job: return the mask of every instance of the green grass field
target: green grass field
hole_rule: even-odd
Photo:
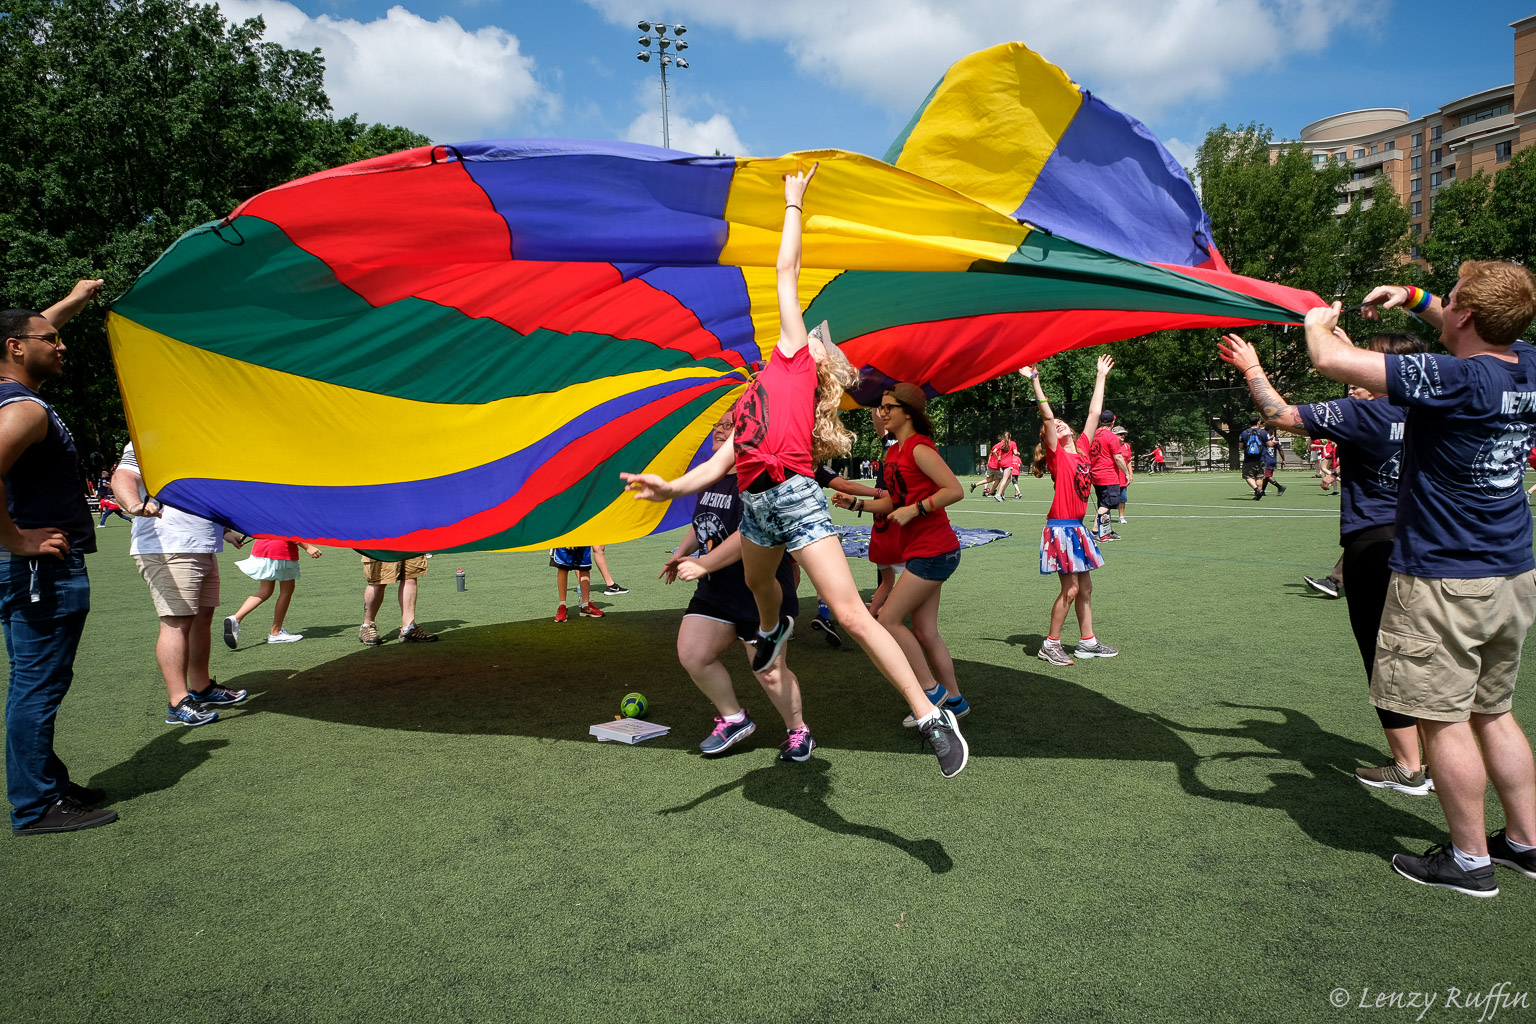
[[[694,751],[713,713],[675,661],[675,627],[691,588],[655,580],[672,536],[610,547],[610,563],[631,594],[602,600],[607,619],[552,623],[554,576],[542,554],[439,556],[421,586],[420,621],[444,635],[437,645],[399,646],[387,603],[384,648],[357,644],[362,572],[350,551],[305,562],[287,627],[306,636],[294,646],[261,645],[271,604],[250,616],[239,651],[215,642],[214,674],[254,697],[207,728],[164,726],[164,690],[152,657],[156,622],[118,520],[99,533],[91,616],[59,727],[59,749],[81,781],[107,788],[122,820],[97,831],[0,842],[7,922],[0,932],[0,1003],[10,1021],[312,1021],[1402,1021],[1418,1012],[1358,1010],[1360,992],[1439,992],[1431,1020],[1477,1020],[1480,1011],[1444,1007],[1446,991],[1536,990],[1536,883],[1499,868],[1500,897],[1484,901],[1414,885],[1390,870],[1388,857],[1447,839],[1436,801],[1362,788],[1351,769],[1386,757],[1342,604],[1312,595],[1300,576],[1325,574],[1337,556],[1337,502],[1298,472],[1287,495],[1253,503],[1234,475],[1138,477],[1123,542],[1108,546],[1093,598],[1098,631],[1122,656],[1054,670],[1034,657],[1057,585],[1037,572],[1048,484],[1026,478],[1024,501],[965,500],[951,512],[958,525],[1010,529],[1014,537],[969,551],[945,592],[943,627],[973,712],[963,723],[974,760],[950,782],[899,722],[906,709],[857,648],[834,652],[808,629],[789,648],[820,750],[803,766],[775,763],[780,726],[741,657],[729,663],[760,730],[738,754],[707,762]],[[672,735],[634,748],[596,742],[586,734],[631,689],[645,692]],[[251,586],[224,554],[225,614]],[[1536,993],[1497,1019],[1535,1018]],[[1329,1005],[1341,987],[1354,1010]]]

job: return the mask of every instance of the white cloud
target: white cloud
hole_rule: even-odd
[[[914,109],[950,64],[966,54],[1010,39],[1024,42],[1110,102],[1145,120],[1184,100],[1219,96],[1232,78],[1298,54],[1323,49],[1330,40],[1353,29],[1378,23],[1387,14],[1387,0],[1033,0],[716,0],[673,0],[669,16],[705,28],[725,29],[745,39],[785,44],[799,67],[901,113]],[[626,24],[650,11],[633,0],[586,0],[615,23]]]
[[[431,22],[397,5],[382,17],[366,22],[326,15],[311,17],[283,0],[217,0],[225,16],[238,23],[259,15],[265,19],[267,40],[295,49],[320,48],[326,60],[325,86],[338,117],[356,112],[364,121],[403,125],[445,143],[524,133],[548,121],[558,107],[558,99],[535,79],[535,59],[521,53],[518,38],[496,26],[470,32],[449,16]]]
[[[750,156],[738,135],[728,115],[716,112],[704,121],[696,121],[669,110],[668,123],[671,149],[708,156],[718,151],[727,156]],[[659,104],[654,108],[644,111],[634,119],[625,131],[625,141],[662,146],[662,136],[660,109]]]

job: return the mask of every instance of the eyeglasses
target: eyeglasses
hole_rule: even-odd
[[[883,403],[877,407],[882,412],[888,412],[888,411],[905,407],[900,403]]]
[[[60,334],[55,333],[49,334],[24,334],[11,336],[17,339],[29,339],[42,341],[54,347],[58,347],[61,342]]]

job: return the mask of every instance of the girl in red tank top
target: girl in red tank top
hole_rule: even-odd
[[[671,482],[655,474],[620,474],[637,499],[664,501],[703,490],[736,466],[744,505],[740,528],[743,573],[760,615],[753,670],[760,675],[772,673],[793,631],[794,619],[780,613],[781,597],[774,574],[785,550],[793,554],[839,621],[870,656],[881,673],[901,692],[948,778],[958,774],[968,761],[968,750],[953,713],[932,705],[901,647],[863,604],[828,512],[825,496],[810,475],[818,462],[849,452],[852,436],[836,417],[843,390],[856,379],[853,369],[830,342],[825,326],[807,332],[799,297],[803,215],[807,188],[817,170],[785,177],[785,209],[776,280],[781,333],[769,365],[748,388],[736,407],[732,444],[723,446],[706,462]]]
[[[1037,656],[1052,665],[1067,666],[1074,663],[1073,657],[1114,657],[1119,651],[1099,642],[1094,634],[1091,607],[1092,583],[1089,572],[1104,564],[1092,534],[1081,525],[1092,483],[1088,456],[1089,432],[1097,422],[1102,411],[1105,381],[1114,363],[1109,355],[1098,357],[1097,377],[1083,434],[1075,437],[1069,425],[1055,418],[1044,392],[1036,369],[1025,365],[1019,373],[1031,381],[1043,422],[1032,468],[1033,475],[1041,478],[1048,469],[1054,479],[1055,495],[1041,539],[1040,573],[1059,575],[1060,591],[1052,605],[1049,633]],[[1081,638],[1071,656],[1067,653],[1060,639],[1068,609],[1075,608]]]
[[[936,450],[931,438],[932,427],[925,411],[926,395],[911,383],[899,383],[886,390],[880,406],[886,427],[894,433],[898,441],[888,452],[884,467],[884,485],[890,495],[875,500],[856,500],[838,494],[833,500],[841,506],[885,515],[895,532],[895,553],[906,566],[878,613],[879,621],[899,643],[929,700],[960,718],[970,710],[958,687],[951,657],[937,626],[941,587],[959,566],[960,544],[943,508],[961,499],[964,493],[955,475]],[[910,728],[918,723],[912,714],[902,723]],[[908,615],[913,623],[910,630],[903,624]]]

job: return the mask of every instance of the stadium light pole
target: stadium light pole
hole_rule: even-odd
[[[681,56],[681,51],[688,49],[689,44],[680,38],[687,32],[686,25],[676,24],[671,26],[659,21],[641,20],[637,26],[643,34],[638,41],[643,48],[636,56],[639,61],[649,63],[654,55],[657,59],[661,83],[663,142],[664,148],[670,148],[668,105],[667,72],[669,67],[687,69],[690,63]],[[667,37],[670,30],[671,38]]]

